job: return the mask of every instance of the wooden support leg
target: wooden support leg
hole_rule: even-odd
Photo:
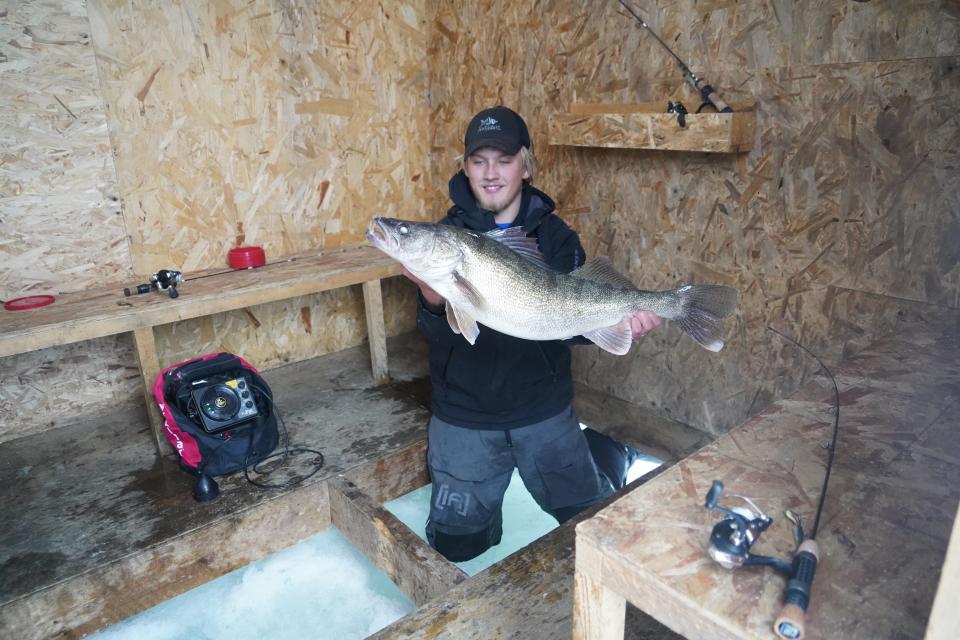
[[[591,546],[578,539],[576,545],[574,593],[573,640],[623,640],[624,634],[626,603],[625,598],[603,585],[598,576],[602,565],[602,556]]]
[[[374,380],[378,382],[386,381],[388,375],[386,341],[385,327],[380,279],[364,282],[362,286],[364,300],[373,375]]]
[[[132,331],[142,377],[143,387],[148,414],[154,436],[158,454],[163,455],[168,452],[162,430],[163,420],[152,394],[152,385],[161,368],[156,351],[155,339],[152,327],[142,327]]]

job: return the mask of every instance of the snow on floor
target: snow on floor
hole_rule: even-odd
[[[414,610],[415,606],[397,587],[333,527],[307,540],[171,599],[89,637],[98,640],[286,640],[308,638],[343,640],[364,638]]]

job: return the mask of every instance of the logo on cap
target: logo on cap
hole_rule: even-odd
[[[490,130],[502,130],[498,122],[495,118],[491,117],[487,117],[480,121],[480,125],[477,130],[477,133]]]

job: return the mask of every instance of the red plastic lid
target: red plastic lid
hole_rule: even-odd
[[[239,247],[232,249],[228,252],[228,263],[230,267],[237,269],[250,268],[260,266],[265,264],[265,253],[262,247],[258,246],[248,246],[246,247]]]
[[[31,309],[45,306],[53,303],[55,299],[53,295],[34,295],[7,300],[4,304],[4,308],[9,311],[14,311]]]

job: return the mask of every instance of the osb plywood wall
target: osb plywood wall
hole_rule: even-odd
[[[588,347],[576,350],[575,375],[586,384],[644,404],[705,430],[722,433],[816,370],[811,361],[766,330],[768,324],[799,338],[830,363],[896,326],[898,314],[922,312],[927,304],[958,308],[960,288],[960,182],[957,178],[959,129],[954,107],[960,100],[960,2],[741,1],[646,0],[632,3],[653,29],[731,101],[756,100],[758,113],[757,141],[752,152],[740,156],[538,146],[542,187],[556,197],[561,215],[579,231],[590,253],[607,255],[642,288],[658,289],[688,281],[724,283],[742,290],[737,317],[728,323],[728,347],[719,354],[708,353],[668,326],[619,359]],[[431,38],[431,101],[436,120],[434,172],[446,176],[451,170],[440,151],[458,146],[466,120],[478,109],[502,102],[527,117],[535,142],[544,140],[549,116],[567,111],[571,103],[614,103],[681,100],[691,109],[699,102],[668,55],[614,2],[488,2],[440,4]]]
[[[2,201],[0,284],[3,298],[29,291],[63,291],[140,278],[160,268],[194,269],[222,265],[227,249],[241,243],[263,245],[271,256],[356,243],[371,214],[435,218],[447,207],[444,187],[468,117],[482,107],[501,102],[520,110],[541,142],[549,118],[575,102],[697,101],[669,58],[613,2],[395,0],[377,3],[199,0],[178,3],[26,0],[0,4],[0,197]],[[619,359],[586,347],[577,351],[576,375],[587,384],[646,404],[703,429],[721,432],[813,372],[810,362],[765,331],[768,323],[803,339],[829,362],[896,326],[898,313],[914,313],[928,305],[957,307],[960,289],[957,163],[960,42],[960,5],[955,1],[637,1],[634,5],[660,34],[731,100],[757,101],[758,138],[751,154],[734,156],[538,146],[543,168],[539,184],[557,199],[563,216],[580,231],[591,254],[606,254],[644,288],[662,288],[689,280],[727,283],[744,291],[727,350],[710,355],[668,326]],[[263,368],[356,344],[364,338],[359,292],[351,289],[166,327],[157,338],[163,361],[218,349],[239,351]],[[0,368],[0,440],[61,424],[82,408],[138,395],[134,357],[126,336],[6,358]],[[391,281],[386,297],[390,333],[411,327],[409,287]]]
[[[0,112],[3,234],[0,285],[3,299],[25,291],[72,291],[107,283],[134,284],[162,267],[190,271],[226,265],[226,251],[240,244],[263,245],[269,259],[303,251],[330,251],[363,241],[363,231],[373,214],[426,218],[428,118],[426,49],[430,11],[425,0],[368,3],[216,0],[187,0],[177,3],[60,0],[44,1],[1,3]],[[158,328],[157,339],[162,365],[216,350],[233,350],[263,369],[362,343],[366,336],[360,288],[355,287]],[[130,338],[122,336],[5,358],[0,369],[0,441],[69,422],[77,412],[140,396]],[[413,328],[411,296],[403,282],[386,282],[387,333]]]
[[[240,243],[261,245],[272,256],[360,242],[371,215],[405,213],[419,201],[426,156],[420,141],[426,129],[425,21],[423,2],[362,3],[217,0],[174,3],[99,0],[89,3],[93,39],[108,107],[126,218],[138,272],[147,273],[174,263],[188,270],[225,264],[226,251]]]
[[[223,0],[215,2],[154,3],[93,1],[89,3],[93,38],[107,102],[127,225],[137,272],[148,273],[172,263],[188,270],[223,265],[228,249],[243,244],[262,245],[269,257],[314,250],[327,251],[363,242],[363,233],[373,215],[425,217],[427,104],[425,59],[427,14],[424,2],[351,3]],[[366,335],[359,287],[169,326],[158,332],[158,343],[170,362],[214,347],[242,353],[265,368],[359,344]],[[390,332],[411,323],[410,305],[398,305],[407,313],[391,314]],[[387,289],[388,307],[393,293],[403,296],[402,286]]]
[[[34,291],[54,289],[78,290],[105,278],[130,275],[130,255],[120,209],[115,170],[107,132],[107,121],[96,72],[83,0],[66,0],[55,3],[27,2],[0,2],[0,258],[0,298],[7,299]]]
[[[104,281],[130,278],[132,266],[108,136],[107,119],[98,81],[86,12],[82,0],[55,2],[0,2],[0,300],[24,295],[83,289]],[[129,341],[111,338],[65,349],[53,349],[0,360],[0,441],[59,423],[105,392],[109,398],[115,389],[136,389],[136,367]]]

